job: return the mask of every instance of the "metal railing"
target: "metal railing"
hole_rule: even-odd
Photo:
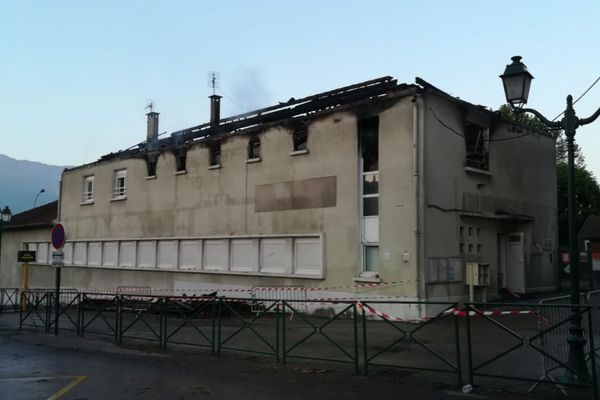
[[[569,373],[576,378],[573,382],[561,381],[560,385],[581,388],[592,388],[593,398],[597,400],[597,380],[595,368],[595,355],[591,353],[592,373],[588,376],[572,368],[568,362],[567,326],[572,317],[571,310],[575,308],[583,319],[584,334],[590,346],[594,346],[594,337],[588,333],[592,331],[592,320],[591,305],[549,304],[510,304],[512,310],[503,312],[502,308],[508,305],[500,303],[468,303],[465,310],[467,334],[469,383],[473,385],[476,378],[493,378],[536,383],[556,384],[556,380],[546,370],[549,365],[555,370]],[[541,365],[534,361],[537,356],[542,356],[545,361]],[[507,320],[501,320],[505,314],[514,316]],[[485,311],[490,307],[500,307],[500,309]],[[543,322],[538,323],[532,316]]]
[[[177,345],[207,350],[216,355],[226,352],[243,352],[269,356],[281,364],[301,359],[306,362],[337,363],[349,365],[358,373],[368,374],[373,368],[395,368],[444,374],[459,385],[479,383],[494,378],[537,383],[556,384],[558,371],[567,371],[578,376],[580,384],[571,384],[576,387],[595,388],[597,384],[596,366],[597,358],[600,291],[588,294],[590,305],[575,306],[552,299],[540,304],[470,303],[464,305],[437,302],[310,300],[243,298],[171,296],[160,296],[61,291],[59,316],[61,332],[70,330],[81,336],[92,334],[109,336],[116,342],[141,340],[155,343],[161,348]],[[24,306],[20,308],[19,328],[30,327],[49,332],[54,325],[54,292],[49,290],[30,290],[19,293]],[[589,364],[591,372],[590,378],[580,375],[568,366],[566,332],[573,308],[577,308],[584,321]],[[419,319],[417,310],[423,307],[434,308],[439,311],[429,319]],[[266,306],[258,310],[252,307],[257,300]],[[302,309],[309,304],[311,313]],[[570,384],[560,382],[560,389]],[[592,395],[597,399],[596,389]]]
[[[20,293],[20,289],[16,288],[0,288],[0,313],[7,312],[19,312],[20,297],[19,299]]]

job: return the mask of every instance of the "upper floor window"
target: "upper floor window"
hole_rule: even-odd
[[[182,151],[178,153],[177,153],[175,158],[176,164],[176,170],[177,172],[181,172],[186,171],[186,167],[187,153],[186,151]]]
[[[293,151],[307,151],[308,149],[307,143],[308,137],[308,130],[306,126],[302,125],[303,126],[296,127],[293,132]]]
[[[219,143],[214,143],[210,145],[210,165],[211,167],[220,166],[221,162],[221,144]]]
[[[489,129],[483,126],[467,121],[465,125],[466,164],[469,167],[486,170],[489,170]]]
[[[94,176],[92,175],[90,176],[85,176],[83,179],[82,202],[83,203],[90,203],[94,201]]]
[[[147,176],[150,177],[155,177],[156,175],[157,161],[158,157],[155,155],[150,155],[146,157],[147,169]]]
[[[251,160],[259,159],[261,156],[261,144],[260,139],[256,136],[252,136],[249,141],[248,146],[248,159]]]
[[[113,199],[125,198],[127,194],[126,184],[127,185],[127,169],[121,169],[119,170],[115,170],[113,176]]]

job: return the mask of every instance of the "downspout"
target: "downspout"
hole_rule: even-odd
[[[425,260],[424,235],[424,131],[424,103],[422,97],[415,95],[412,100],[413,106],[413,175],[415,198],[415,215],[414,228],[416,252],[417,300],[422,301],[426,299],[425,284]],[[425,306],[419,305],[418,311],[421,318],[425,316]]]

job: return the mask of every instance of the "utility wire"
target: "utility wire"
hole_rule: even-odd
[[[583,92],[573,103],[574,104],[575,104],[583,97],[600,81],[600,77],[598,77],[588,88],[588,89]],[[558,119],[558,118],[564,114],[564,111],[559,114],[553,119],[551,120],[554,121]]]
[[[431,111],[435,118],[440,124],[446,128],[452,133],[463,138],[466,137],[461,133],[451,127],[438,117],[438,116],[435,112],[431,107],[427,106],[427,108]],[[529,135],[533,132],[529,132],[524,134],[509,137],[492,139],[491,138],[486,141],[490,142],[497,142],[518,139]]]

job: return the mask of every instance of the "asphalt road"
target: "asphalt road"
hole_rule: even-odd
[[[224,353],[219,358],[201,350],[188,351],[182,348],[172,348],[164,353],[143,345],[118,346],[109,341],[92,337],[78,338],[72,335],[55,336],[36,332],[20,332],[15,329],[14,321],[7,321],[4,317],[0,319],[0,399],[20,400],[39,399],[192,399],[442,399],[566,399],[559,392],[550,388],[544,388],[533,395],[527,395],[522,386],[491,390],[478,389],[466,396],[448,380],[437,380],[436,375],[407,372],[395,369],[377,370],[366,376],[357,376],[351,367],[343,365],[294,362],[287,365],[276,364],[273,359],[238,353]],[[567,399],[589,398],[589,391],[587,397],[573,395]]]

